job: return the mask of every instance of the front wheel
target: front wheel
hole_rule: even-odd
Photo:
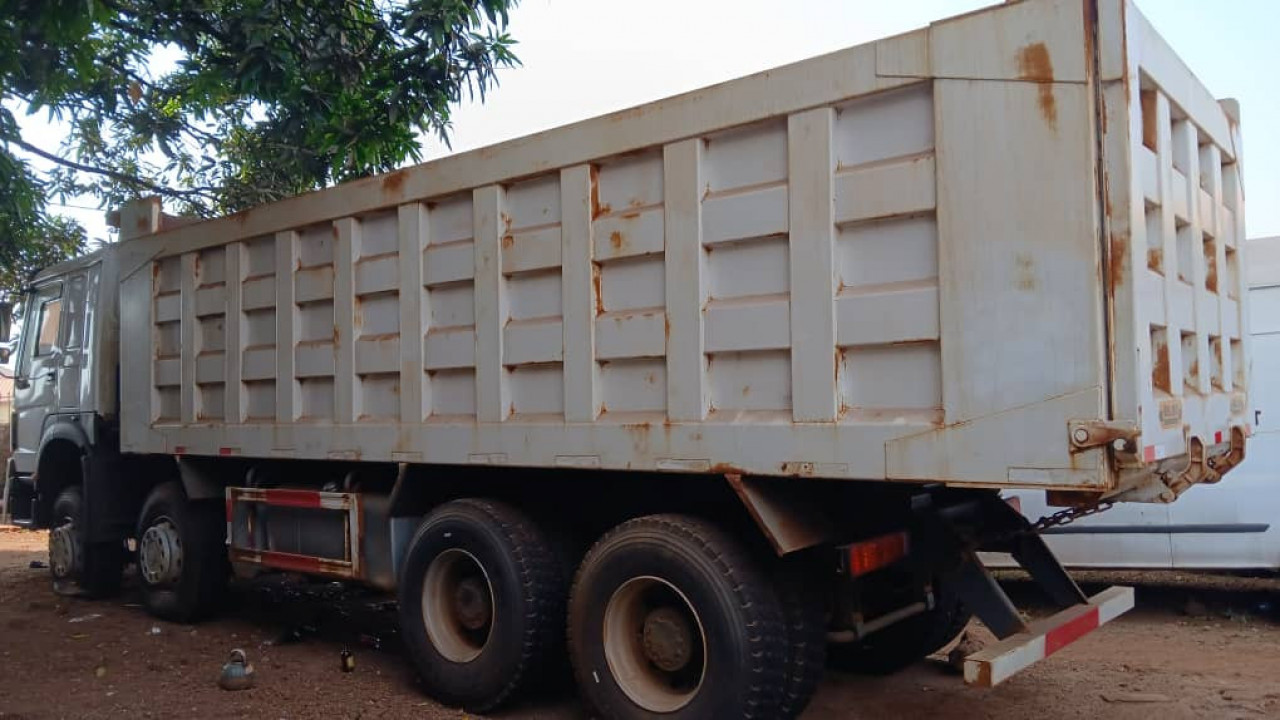
[[[204,501],[190,502],[177,482],[168,482],[153,489],[144,505],[137,528],[138,566],[144,592],[144,605],[151,614],[159,618],[176,622],[192,622],[212,614],[220,604],[225,592],[229,571],[225,542],[225,519],[223,503]]]
[[[579,689],[597,716],[630,720],[662,715],[674,720],[701,718],[778,718],[788,665],[784,619],[769,580],[730,535],[707,521],[678,515],[655,515],[625,522],[601,538],[584,558],[571,592],[569,616],[569,648]]]
[[[53,507],[53,519],[48,537],[49,565],[55,592],[64,595],[83,595],[94,598],[110,596],[119,591],[127,555],[123,542],[99,543],[87,543],[84,539],[85,528],[82,492],[80,486],[71,486],[62,490],[55,500]]]

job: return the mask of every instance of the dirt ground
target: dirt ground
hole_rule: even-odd
[[[459,718],[467,715],[435,704],[421,694],[396,639],[393,610],[382,597],[354,593],[332,585],[277,581],[239,586],[225,619],[190,627],[154,621],[141,610],[133,593],[104,603],[62,598],[50,593],[46,569],[30,566],[45,559],[45,535],[0,527],[0,718],[190,717],[195,718]],[[869,718],[1135,718],[1280,718],[1280,578],[1180,573],[1078,574],[1087,589],[1120,582],[1138,586],[1138,609],[992,691],[972,690],[940,663],[925,661],[891,678],[864,678],[831,671],[805,717],[810,720]],[[568,720],[583,717],[568,685],[521,702],[498,718]],[[230,649],[245,648],[256,668],[257,684],[251,691],[225,692],[215,682]],[[1014,575],[1006,583],[1021,606],[1040,607],[1033,588]],[[341,672],[339,654],[344,647],[355,653],[355,672]]]

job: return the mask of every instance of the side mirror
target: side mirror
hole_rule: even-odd
[[[14,307],[12,302],[8,301],[0,302],[0,343],[9,343],[12,325]]]
[[[13,354],[13,349],[10,343],[14,306],[12,302],[6,301],[0,303],[0,365],[8,364]]]

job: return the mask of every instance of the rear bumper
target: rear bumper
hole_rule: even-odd
[[[964,677],[967,684],[988,687],[995,686],[1020,671],[1046,658],[1134,607],[1134,591],[1132,587],[1114,586],[1091,597],[1088,602],[1070,607],[1051,616],[1028,624],[1026,631],[1017,633],[966,658],[964,664]]]

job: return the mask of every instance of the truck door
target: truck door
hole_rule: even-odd
[[[59,279],[40,286],[29,296],[29,302],[25,313],[21,352],[15,377],[13,407],[14,462],[18,473],[25,475],[35,472],[40,439],[46,416],[56,408],[58,401],[58,370],[63,360],[63,339],[65,326],[63,315],[63,281]]]
[[[88,274],[85,270],[67,276],[64,287],[61,324],[65,326],[65,330],[60,362],[57,373],[58,406],[65,411],[80,410],[83,406],[82,390],[83,358],[86,336],[88,299],[87,294]]]

